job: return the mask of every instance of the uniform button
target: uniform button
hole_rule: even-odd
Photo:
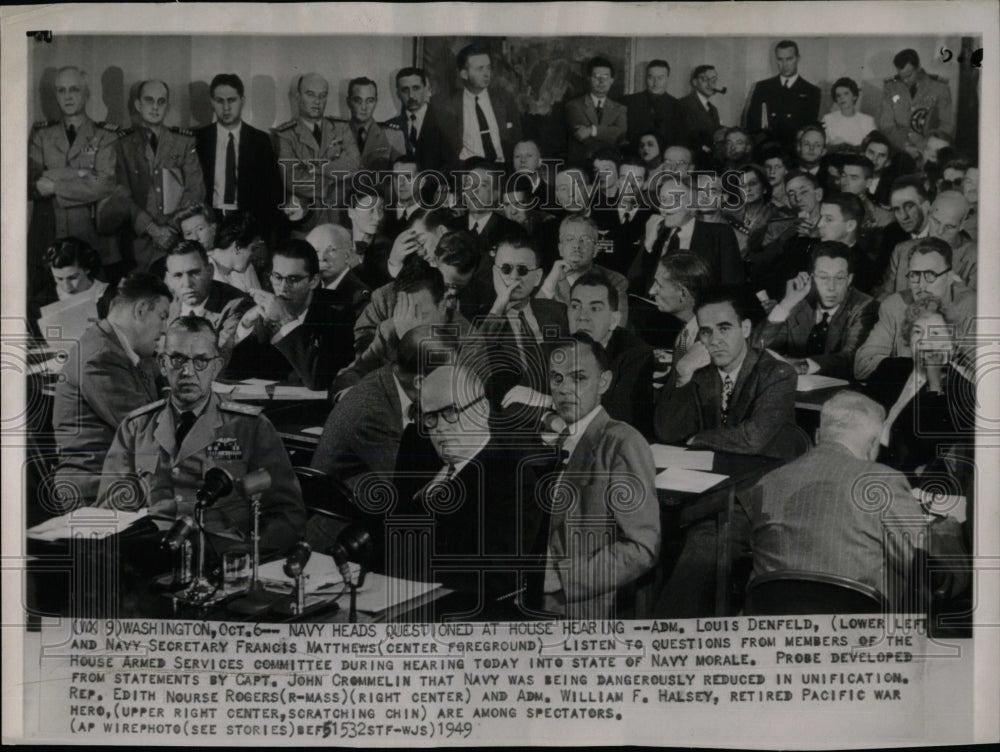
[[[161,188],[160,187],[156,187],[155,189],[157,193],[161,192]]]
[[[173,468],[172,469],[172,473],[175,477],[176,476],[180,474],[180,468],[176,467],[175,467]]]

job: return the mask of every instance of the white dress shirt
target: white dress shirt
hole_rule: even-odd
[[[486,157],[475,108],[477,96],[479,104],[485,115],[489,129],[497,155],[499,161],[504,159],[500,136],[500,129],[490,101],[488,90],[484,90],[479,95],[474,95],[466,89],[463,94],[463,146],[458,159],[463,160],[475,157]]]
[[[213,208],[224,209],[228,210],[237,208],[237,203],[229,204],[224,203],[225,193],[225,179],[226,153],[228,145],[229,133],[233,135],[236,158],[236,177],[238,182],[239,168],[238,159],[241,127],[239,123],[232,131],[217,122],[217,140],[215,154],[215,168],[212,203]],[[236,202],[239,198],[237,187]]]

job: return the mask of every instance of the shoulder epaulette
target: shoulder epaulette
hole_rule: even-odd
[[[889,77],[884,80],[884,83],[888,84],[893,82],[900,81],[898,75],[894,75]]]
[[[294,127],[297,121],[293,119],[275,127],[274,130],[276,132],[282,132],[290,129]]]
[[[194,135],[192,130],[190,129],[177,126],[171,126],[167,129],[171,132],[181,135],[190,136]]]
[[[37,121],[33,124],[32,129],[35,130],[50,127],[59,123],[59,120],[45,120],[41,121]]]
[[[398,120],[393,119],[384,121],[377,123],[384,128],[388,128],[401,131],[402,127]]]
[[[233,401],[222,401],[219,405],[219,409],[246,415],[256,416],[261,414],[263,409],[261,406],[257,406]]]
[[[129,127],[120,129],[117,134],[121,137],[125,137],[133,133],[135,129],[133,125]]]
[[[936,74],[928,74],[929,78],[935,81],[943,83],[947,83],[947,79],[944,78]]]
[[[132,419],[157,410],[166,404],[166,399],[161,399],[143,406],[131,412],[126,416],[126,420]]]
[[[98,121],[100,122],[95,122],[95,126],[101,129],[118,134],[122,129],[116,124],[105,121]]]

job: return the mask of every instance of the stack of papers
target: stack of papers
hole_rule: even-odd
[[[84,537],[94,539],[102,539],[119,533],[130,527],[146,515],[148,510],[144,508],[136,512],[90,507],[85,507],[46,521],[27,530],[26,534],[29,539],[51,542],[59,540],[65,540],[75,537]]]
[[[656,469],[676,468],[705,471],[711,471],[713,466],[714,452],[706,450],[691,450],[683,447],[659,444],[652,444],[650,448],[652,452]]]
[[[327,390],[311,390],[303,386],[276,386],[273,395],[273,399],[280,400],[327,400]]]
[[[656,475],[655,485],[658,490],[692,493],[701,493],[713,487],[727,478],[726,475],[679,468],[669,468]]]
[[[914,497],[918,499],[926,511],[932,515],[954,517],[959,523],[964,523],[966,519],[967,500],[965,496],[929,492],[923,489],[915,488],[912,493]]]
[[[327,394],[326,390],[311,390],[303,386],[280,386],[273,380],[250,378],[235,384],[226,384],[219,382],[213,382],[213,391],[230,400],[269,400],[267,399],[298,401],[303,400],[327,400]]]

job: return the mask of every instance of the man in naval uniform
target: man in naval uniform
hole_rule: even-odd
[[[222,367],[214,331],[209,320],[188,315],[169,324],[160,363],[171,388],[170,397],[132,411],[119,426],[104,464],[98,500],[99,506],[122,509],[148,506],[151,517],[167,525],[183,515],[191,515],[207,469],[221,467],[237,482],[258,468],[268,471],[272,482],[261,498],[261,552],[284,552],[304,535],[305,513],[299,484],[278,433],[259,407],[221,400],[210,388]],[[247,541],[253,528],[249,502],[238,490],[219,500],[205,512],[205,525],[218,552],[236,542]]]
[[[919,159],[928,135],[935,131],[943,131],[953,135],[955,123],[950,91],[947,81],[923,71],[917,52],[912,49],[904,49],[892,59],[898,74],[885,80],[881,107],[878,119],[879,130],[885,134],[896,148],[909,154],[915,159]]]
[[[139,126],[122,131],[118,144],[117,180],[129,193],[129,214],[134,235],[132,249],[136,266],[143,271],[149,270],[153,262],[163,257],[180,234],[173,217],[181,208],[202,202],[205,192],[203,175],[196,151],[195,140],[191,131],[181,127],[164,127],[164,119],[169,109],[169,89],[163,81],[148,80],[139,84],[135,108],[140,116]]]
[[[396,119],[379,123],[374,120],[374,113],[378,103],[378,92],[376,83],[370,79],[364,77],[352,79],[349,83],[347,102],[350,113],[349,125],[360,153],[363,167],[368,170],[384,172],[389,170],[396,158],[406,154],[406,146],[400,123]]]
[[[293,94],[297,107],[297,117],[275,128],[279,164],[285,187],[282,207],[291,221],[293,233],[302,238],[317,224],[338,222],[338,208],[346,207],[349,176],[361,168],[361,157],[355,137],[346,121],[324,116],[329,89],[329,83],[318,74],[310,73],[299,77]]]
[[[90,92],[86,73],[77,67],[67,66],[57,72],[55,80],[55,96],[63,117],[57,120],[39,122],[34,125],[29,144],[29,195],[34,204],[29,236],[29,273],[44,270],[44,252],[56,238],[75,236],[98,251],[109,282],[115,282],[121,273],[121,258],[116,237],[100,237],[94,221],[98,203],[110,195],[115,186],[117,125],[93,121],[85,114]],[[45,282],[43,273],[31,281]]]

